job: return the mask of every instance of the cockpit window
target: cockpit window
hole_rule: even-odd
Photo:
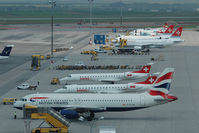
[[[27,101],[27,99],[23,98],[21,99],[19,100],[21,101]]]

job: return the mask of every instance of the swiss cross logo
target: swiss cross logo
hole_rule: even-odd
[[[154,79],[152,78],[149,79],[150,83],[153,83]]]
[[[146,72],[149,70],[146,66],[143,70]]]
[[[130,88],[135,88],[135,85],[131,85]]]
[[[172,29],[167,30],[170,32],[172,32]]]
[[[179,36],[180,35],[180,31],[178,31],[175,33]]]

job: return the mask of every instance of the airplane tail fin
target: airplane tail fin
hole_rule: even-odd
[[[15,46],[13,45],[7,45],[3,50],[1,54],[0,55],[3,56],[9,56],[13,47]]]
[[[174,26],[175,25],[170,25],[166,30],[164,33],[169,34],[171,34],[173,32]]]
[[[172,35],[172,37],[181,37],[182,32],[183,28],[184,27],[179,27]]]
[[[154,83],[153,87],[156,88],[163,88],[169,91],[170,91],[170,86],[172,78],[174,72],[174,68],[165,68],[161,74],[159,75]]]
[[[178,99],[177,97],[172,95],[171,93],[170,95],[170,86],[172,77],[174,72],[174,68],[166,68],[158,77],[156,81],[154,83],[153,89],[152,87],[149,91],[149,95],[154,96],[160,96],[163,98],[156,97],[158,98],[154,100],[158,101],[165,101],[170,102],[174,101]]]
[[[151,65],[154,63],[148,63],[148,64],[143,66],[141,70],[135,71],[131,73],[149,73],[151,69]]]
[[[152,84],[156,81],[157,77],[156,75],[150,75],[145,81],[139,82],[134,83],[136,84]]]

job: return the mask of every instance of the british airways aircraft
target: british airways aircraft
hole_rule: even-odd
[[[71,94],[64,93],[60,94],[56,93],[43,93],[31,94],[24,97],[19,101],[14,102],[14,107],[18,109],[21,109],[26,106],[41,107],[48,107],[53,108],[57,110],[61,110],[61,114],[67,117],[68,115],[69,117],[73,116],[77,118],[85,118],[89,121],[93,120],[95,113],[99,112],[114,111],[128,111],[140,109],[147,108],[158,105],[163,104],[177,100],[178,98],[170,93],[170,83],[167,83],[163,80],[171,80],[173,72],[169,72],[165,74],[161,74],[156,81],[155,85],[154,87],[150,87],[148,90],[141,93],[134,93],[112,94],[108,94],[84,93],[80,94],[76,93],[69,93]]]
[[[1,54],[0,52],[0,60],[3,59],[8,59],[12,49],[14,46],[15,45],[7,45],[3,50]]]
[[[61,82],[65,81],[69,81],[84,80],[91,80],[103,82],[108,82],[113,83],[117,81],[128,79],[136,79],[148,76],[149,73],[151,68],[152,63],[148,63],[147,65],[143,66],[141,70],[137,71],[130,72],[116,73],[99,73],[83,74],[71,74],[66,77],[60,79]]]

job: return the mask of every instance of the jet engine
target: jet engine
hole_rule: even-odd
[[[76,111],[72,110],[68,110],[64,109],[60,111],[60,114],[69,119],[74,119],[79,118],[79,115]]]

